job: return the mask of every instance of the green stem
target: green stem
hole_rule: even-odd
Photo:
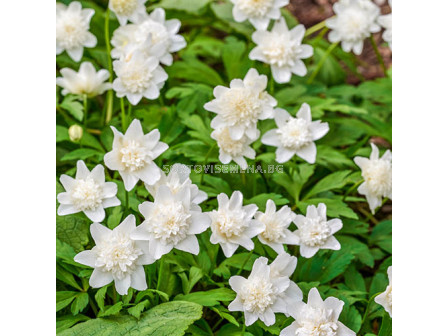
[[[269,80],[269,93],[272,95],[274,95],[275,89],[275,84],[273,76],[271,74],[271,76]]]
[[[244,262],[243,263],[241,267],[237,273],[237,275],[240,275],[242,272],[245,266],[250,259],[253,254],[254,250],[251,250],[248,256]]]
[[[120,98],[121,110],[121,117],[122,129],[123,133],[125,132],[127,127],[126,120],[126,112],[125,107],[124,98]]]
[[[311,75],[307,82],[307,84],[311,84],[323,66],[325,62],[332,52],[337,46],[339,43],[339,42],[332,43],[326,52],[322,57]]]
[[[205,169],[205,167],[207,164],[208,159],[211,153],[216,146],[216,143],[214,143],[212,147],[211,146],[205,157],[203,164],[203,168]],[[206,174],[204,173],[202,174],[201,175],[200,184],[204,183],[203,182],[203,176]]]
[[[361,184],[365,181],[361,180],[360,180],[351,187],[348,189],[343,198],[343,201],[345,201],[346,197]]]
[[[109,82],[112,83],[113,81],[113,69],[111,55],[111,48],[110,41],[109,24],[110,12],[109,7],[106,12],[105,25],[104,29],[105,31],[105,38],[106,46],[108,57],[108,69],[110,74],[109,78]],[[112,118],[113,108],[113,92],[114,91],[110,90],[107,93],[107,107],[105,123],[108,124]]]
[[[326,22],[325,20],[307,29],[304,36],[306,37],[326,27]]]
[[[371,43],[374,50],[379,63],[384,73],[385,77],[388,77],[387,72],[387,70],[385,66],[384,61],[380,53],[376,42],[373,35],[371,35],[370,38]]]
[[[369,300],[367,304],[365,312],[363,316],[361,324],[361,328],[360,331],[363,330],[364,323],[365,323],[367,318],[369,314],[369,309],[371,304],[376,296],[377,296],[382,293],[378,293],[374,295],[369,299]]]
[[[244,320],[242,331],[242,335],[244,336],[246,328],[246,325]]]
[[[164,259],[163,255],[159,261],[159,269],[157,282],[156,289],[159,290],[162,282],[162,276],[164,265],[164,261],[165,257]],[[159,302],[159,296],[157,296],[156,299],[157,305]]]
[[[84,115],[84,126],[87,130],[87,123],[88,111],[87,96],[85,93],[83,96]]]
[[[126,194],[125,200],[126,204],[125,205],[127,211],[129,211],[129,192],[127,191],[125,191],[125,196]]]
[[[91,307],[93,311],[95,316],[99,315],[98,314],[98,309],[97,309],[93,300],[89,295],[89,301],[90,307]]]

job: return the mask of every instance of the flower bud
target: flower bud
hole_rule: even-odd
[[[75,124],[71,126],[70,127],[68,131],[70,139],[73,142],[79,142],[81,139],[83,135],[83,128],[80,126]]]

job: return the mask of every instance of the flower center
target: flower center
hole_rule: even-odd
[[[300,325],[299,326],[296,331],[296,335],[305,336],[336,336],[338,328],[337,324],[331,318],[332,310],[328,310],[309,307],[308,306],[305,312],[304,312],[300,322],[296,322]]]
[[[97,244],[93,249],[95,252],[97,257],[95,266],[106,272],[111,272],[116,278],[121,279],[125,278],[128,273],[132,273],[136,267],[136,261],[143,252],[136,246],[134,241],[127,235],[112,232],[111,236]]]
[[[300,51],[300,46],[294,47],[289,40],[289,36],[285,36],[271,33],[271,37],[265,45],[262,45],[262,52],[267,60],[269,64],[273,64],[282,67],[286,65],[293,66],[294,62],[295,54]]]
[[[71,193],[71,197],[74,205],[79,209],[83,211],[88,210],[95,210],[102,202],[102,189],[92,178],[88,178],[84,180],[76,180],[76,184]]]
[[[178,201],[167,204],[159,204],[157,209],[155,211],[153,216],[149,222],[150,226],[148,228],[149,232],[153,233],[156,239],[161,239],[167,244],[173,244],[175,245],[186,237],[190,225],[191,215],[183,206],[182,202]]]
[[[138,142],[134,140],[131,140],[124,146],[120,149],[121,158],[121,162],[131,171],[135,171],[143,168],[146,164],[147,154],[145,148]]]
[[[83,46],[86,36],[88,32],[88,27],[80,15],[66,12],[59,15],[61,16],[57,19],[56,28],[56,38],[59,45],[65,49],[71,49]]]
[[[229,131],[227,127],[221,129],[221,131],[215,132],[216,137],[218,144],[219,147],[225,152],[233,156],[236,156],[241,155],[244,150],[245,138],[243,137],[239,140],[235,140],[231,139]]]
[[[320,246],[324,244],[331,235],[331,230],[329,226],[326,221],[325,221],[320,218],[305,218],[304,223],[300,226],[298,230],[300,241],[304,244],[312,247],[316,246]]]
[[[241,299],[245,310],[250,312],[263,313],[266,309],[268,307],[274,303],[275,299],[275,291],[272,285],[272,283],[265,279],[257,277],[248,281],[245,285],[241,295]]]
[[[149,71],[145,65],[131,60],[128,60],[123,69],[124,70],[120,72],[119,76],[123,85],[126,90],[132,93],[142,93],[149,88],[151,81],[153,76],[151,71]],[[127,57],[131,58],[132,54]]]
[[[271,242],[275,242],[279,240],[280,238],[284,238],[286,236],[284,232],[284,230],[285,226],[279,221],[271,216],[266,216],[268,215],[264,214],[259,217],[259,220],[265,224],[265,231],[262,232],[261,235],[264,239]]]
[[[222,212],[218,213],[217,219],[215,224],[219,233],[224,236],[228,238],[236,237],[242,234],[245,229],[247,225],[244,220],[244,213],[241,209],[236,211],[226,213]]]
[[[243,124],[248,125],[257,122],[262,107],[260,99],[248,88],[232,88],[225,93],[222,98],[222,103],[223,111],[222,116],[228,125],[232,126],[236,124]]]
[[[237,5],[241,11],[250,17],[264,17],[272,7],[273,3],[273,0],[240,0]]]
[[[150,33],[151,36],[151,41],[153,45],[162,42],[169,43],[169,35],[165,26],[164,25],[150,19],[143,21],[139,26],[139,33],[137,38],[141,43],[145,41]]]
[[[350,40],[358,40],[368,36],[369,32],[368,30],[369,26],[370,19],[363,10],[357,8],[355,9],[349,9],[342,13],[340,17],[341,23],[340,27],[341,29],[341,34],[345,39]]]
[[[390,161],[384,160],[371,160],[369,164],[364,170],[362,174],[367,184],[369,190],[376,195],[383,195],[385,196],[389,194],[392,188],[392,167]]]
[[[309,129],[309,125],[307,121],[303,119],[290,118],[290,120],[283,126],[277,130],[277,134],[279,134],[282,145],[286,148],[297,150],[308,144],[312,141],[312,135]]]
[[[112,5],[116,14],[126,16],[130,16],[137,9],[138,5],[138,0],[110,0],[112,1]]]

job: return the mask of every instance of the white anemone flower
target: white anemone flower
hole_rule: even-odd
[[[159,141],[160,137],[160,133],[158,129],[152,130],[149,134],[144,134],[139,120],[134,119],[124,135],[112,126],[111,127],[114,134],[113,146],[112,151],[105,154],[104,159],[105,164],[109,169],[118,171],[122,177],[126,190],[129,191],[134,187],[140,179],[147,184],[151,185],[157,182],[160,177],[160,170],[153,161],[160,155],[168,149],[168,144]]]
[[[288,83],[291,79],[292,73],[302,77],[306,75],[307,71],[306,67],[302,59],[307,59],[313,55],[313,48],[309,45],[302,43],[305,33],[305,26],[299,25],[289,30],[283,17],[276,21],[271,31],[259,30],[253,32],[252,39],[257,45],[249,54],[250,60],[257,60],[270,65],[274,80],[278,83]]]
[[[292,324],[281,331],[280,336],[356,336],[356,333],[351,330],[339,321],[338,320],[344,306],[344,302],[334,297],[328,297],[324,302],[322,299],[317,289],[316,288],[312,288],[309,293],[307,303],[299,302],[299,308],[294,312],[293,316],[295,320]]]
[[[332,29],[328,37],[331,43],[341,42],[342,48],[345,52],[349,52],[353,50],[354,54],[359,55],[362,53],[364,42],[371,34],[379,32],[381,28],[377,23],[377,19],[380,13],[379,7],[369,0],[340,0],[333,5],[333,9],[336,15],[326,20],[326,24],[328,28]]]
[[[108,70],[100,69],[97,73],[94,66],[89,62],[83,62],[80,66],[79,71],[77,72],[69,68],[64,68],[60,70],[62,77],[56,78],[56,84],[63,88],[62,93],[64,95],[69,94],[74,94],[85,95],[90,98],[102,94],[107,90],[111,89],[112,87],[111,83],[106,82],[110,75]]]
[[[298,215],[294,221],[298,228],[294,233],[299,237],[300,253],[304,258],[310,258],[316,254],[319,249],[325,249],[338,250],[342,247],[333,235],[343,227],[343,222],[339,219],[334,219],[327,221],[326,210],[326,204],[320,203],[317,208],[313,205],[308,206],[307,209],[306,217],[302,215]]]
[[[245,135],[238,140],[233,140],[231,137],[231,133],[228,127],[221,127],[214,130],[211,134],[211,138],[217,141],[217,144],[219,148],[219,160],[224,164],[228,164],[233,160],[244,170],[248,168],[248,165],[245,157],[251,159],[255,159],[256,153],[254,149],[249,146],[256,140],[252,140]],[[260,133],[256,129],[256,138],[258,138]]]
[[[379,16],[377,21],[379,25],[383,27],[385,29],[382,35],[384,41],[388,42],[390,49],[392,49],[392,13],[388,14]],[[389,0],[389,4],[392,9],[392,0]]]
[[[116,196],[117,192],[117,185],[112,182],[105,182],[104,166],[98,164],[91,172],[82,160],[77,161],[77,169],[75,179],[65,174],[60,176],[60,181],[66,191],[56,195],[60,205],[58,209],[58,215],[62,216],[80,212],[84,212],[87,217],[94,222],[100,222],[104,220],[105,216],[105,208],[117,206],[121,204],[119,200]]]
[[[234,191],[230,199],[226,194],[222,193],[217,196],[218,205],[218,209],[208,213],[211,219],[211,230],[212,232],[210,240],[212,244],[220,244],[224,254],[227,258],[231,257],[240,245],[249,250],[254,250],[254,245],[253,238],[264,230],[264,224],[252,218],[259,208],[254,204],[243,206],[243,194],[239,191]]]
[[[251,273],[247,279],[241,276],[233,276],[228,280],[231,287],[237,294],[235,300],[230,303],[228,307],[229,311],[240,311],[244,312],[245,322],[247,326],[252,325],[258,318],[268,326],[275,324],[275,312],[287,313],[287,305],[282,296],[282,294],[290,287],[290,280],[287,276],[273,277],[270,276],[270,268],[267,264],[269,259],[260,256],[254,263]]]
[[[136,22],[140,16],[146,14],[146,10],[145,3],[148,0],[109,0],[109,9],[114,12],[121,26],[126,25],[127,21]]]
[[[159,64],[159,60],[155,57],[145,57],[144,54],[139,51],[134,51],[136,52],[129,53],[127,57],[113,62],[114,70],[117,76],[113,83],[113,88],[119,98],[126,96],[129,101],[132,105],[138,104],[143,97],[152,100],[157,99],[160,94],[160,90],[168,78],[167,74]]]
[[[384,292],[374,298],[375,302],[383,307],[387,312],[390,316],[392,319],[392,266],[389,266],[387,272],[389,280],[389,284]]]
[[[263,135],[261,141],[263,144],[277,147],[276,152],[276,161],[280,163],[288,162],[295,154],[309,163],[314,164],[316,160],[317,149],[314,141],[320,139],[327,134],[329,130],[329,126],[327,122],[322,123],[320,120],[312,121],[310,106],[304,102],[294,118],[285,110],[278,108],[275,111],[275,121],[278,128],[270,130]]]
[[[158,190],[160,186],[166,185],[171,190],[172,194],[176,194],[184,188],[190,188],[190,194],[191,202],[197,205],[205,201],[208,197],[207,193],[203,191],[199,190],[198,186],[192,183],[190,176],[191,171],[189,167],[185,165],[176,163],[171,168],[168,175],[161,171],[161,177],[155,184],[151,185],[145,184],[145,186],[149,193],[155,198]]]
[[[121,295],[126,295],[130,287],[140,291],[147,289],[146,277],[143,266],[154,262],[155,260],[149,256],[147,249],[147,245],[142,242],[132,240],[130,236],[137,226],[134,215],[128,215],[123,222],[112,230],[98,223],[93,223],[90,227],[90,231],[96,245],[90,250],[86,250],[79,253],[73,258],[78,263],[95,268],[89,280],[90,286],[94,288],[100,288],[114,281],[117,292]]]
[[[354,162],[362,169],[362,177],[364,178],[364,182],[359,186],[358,191],[361,195],[365,195],[372,213],[374,213],[377,207],[381,206],[382,198],[385,197],[392,199],[392,154],[390,150],[386,151],[380,159],[379,155],[379,151],[376,145],[372,143],[372,150],[370,158],[359,157],[355,157]]]
[[[218,115],[211,121],[211,127],[215,129],[223,127],[228,127],[229,133],[232,140],[239,140],[245,135],[252,140],[256,140],[258,136],[257,127],[258,120],[264,120],[273,117],[274,110],[273,109],[277,104],[276,100],[265,92],[267,85],[267,76],[258,74],[257,70],[252,68],[248,72],[243,80],[239,79],[233,79],[230,83],[230,88],[219,86],[215,87],[213,92],[215,99],[205,104],[203,108]]]
[[[67,6],[60,3],[56,3],[56,54],[59,55],[65,50],[68,54],[75,62],[79,62],[82,57],[84,47],[91,48],[95,47],[97,43],[97,39],[93,34],[89,32],[90,21],[95,12],[93,9],[82,9],[81,3],[77,1],[73,1]]]
[[[198,206],[191,202],[190,188],[187,186],[179,190],[177,193],[173,194],[168,186],[164,185],[159,187],[153,202],[145,202],[139,205],[139,210],[146,220],[131,234],[132,239],[142,240],[148,243],[150,256],[157,260],[165,254],[169,253],[173,248],[197,255],[199,252],[199,245],[196,235],[205,231],[210,226],[210,219],[207,214],[201,212],[201,210]]]
[[[261,222],[265,225],[265,230],[257,236],[260,242],[269,246],[279,254],[284,253],[284,249],[283,244],[294,245],[299,245],[299,238],[291,232],[288,228],[296,216],[289,206],[284,206],[278,211],[276,211],[276,206],[273,200],[269,199],[266,204],[266,209],[264,213],[258,211],[255,215],[255,219]]]
[[[280,8],[281,8],[289,4],[289,0],[230,0],[234,5],[232,12],[234,17],[235,21],[239,22],[243,22],[249,20],[252,25],[258,30],[266,30],[268,26],[271,19],[277,20],[281,17],[281,13]]]

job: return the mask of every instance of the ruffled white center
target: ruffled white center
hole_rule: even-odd
[[[268,307],[274,303],[275,297],[275,291],[273,287],[271,282],[266,279],[259,277],[248,279],[248,280],[240,294],[242,303],[245,311],[260,313],[263,313],[266,309]]]
[[[153,79],[153,74],[148,68],[145,64],[140,63],[139,61],[130,60],[126,62],[122,70],[120,71],[119,75],[122,84],[127,92],[133,93],[135,94],[142,93],[148,89],[151,83],[152,77]],[[131,55],[127,56],[130,57]]]
[[[369,191],[376,195],[382,195],[386,196],[389,195],[392,189],[392,166],[390,161],[384,160],[370,160],[369,164],[365,168],[362,172],[362,176],[363,176],[367,184]]]
[[[165,26],[158,22],[149,19],[142,22],[139,26],[139,28],[137,36],[137,40],[142,42],[146,40],[149,34],[151,37],[151,41],[153,45],[159,43],[169,43],[169,34]]]
[[[285,226],[278,219],[273,216],[269,216],[265,214],[264,214],[259,217],[259,221],[260,221],[265,224],[265,231],[262,232],[261,235],[265,240],[272,242],[277,242],[280,238],[284,238],[286,236],[284,230]]]
[[[138,5],[138,0],[110,0],[113,8],[116,14],[124,16],[128,16],[132,15],[135,10],[137,9]]]
[[[311,247],[323,245],[331,235],[331,230],[327,222],[320,218],[305,218],[303,224],[299,226],[298,233],[301,243]]]
[[[88,34],[88,25],[85,21],[81,15],[81,13],[65,11],[58,16],[56,26],[56,38],[59,45],[63,48],[67,50],[78,48],[83,46]]]
[[[308,305],[306,309],[302,314],[300,321],[298,322],[299,326],[296,330],[296,335],[305,336],[337,336],[338,325],[331,318],[332,310],[328,310],[310,307]]]
[[[138,141],[132,140],[125,145],[120,149],[121,158],[121,162],[123,163],[125,167],[131,171],[135,171],[143,168],[146,164],[146,155],[147,157],[146,149]]]
[[[238,156],[243,154],[245,145],[245,141],[244,137],[239,140],[233,140],[230,135],[228,128],[224,126],[220,131],[216,131],[214,134],[216,138],[219,148],[232,156]]]
[[[289,35],[283,35],[275,34],[270,37],[266,42],[260,45],[261,50],[266,59],[268,63],[272,65],[276,65],[279,67],[290,66],[294,66],[295,62],[296,55],[301,51],[301,47],[292,43],[289,38]]]
[[[173,244],[175,245],[186,237],[190,226],[191,215],[185,208],[182,203],[181,201],[164,204],[158,204],[153,216],[150,221],[148,228],[149,232],[153,233],[155,238],[163,240],[167,244]]]
[[[221,102],[222,111],[221,113],[223,118],[228,125],[232,126],[236,124],[242,124],[249,125],[257,122],[259,116],[262,110],[262,104],[258,96],[253,93],[253,91],[248,88],[232,88],[222,95]]]
[[[249,225],[244,221],[245,213],[241,210],[238,210],[230,212],[222,212],[224,211],[219,212],[216,221],[216,227],[219,233],[223,236],[229,238],[236,237],[240,236],[245,229]]]
[[[309,129],[309,124],[305,119],[300,119],[290,118],[285,125],[281,127],[276,131],[279,136],[281,144],[286,148],[297,150],[312,142],[312,134]]]
[[[237,4],[238,8],[245,14],[249,17],[256,17],[261,18],[266,16],[266,15],[272,7],[273,4],[273,0],[240,0]]]
[[[129,236],[125,234],[120,234],[116,232],[112,232],[110,236],[103,240],[93,248],[97,257],[95,267],[99,268],[104,272],[109,272],[113,274],[115,278],[122,279],[135,270],[136,266],[136,261],[144,252],[138,248],[133,240],[131,240]]]
[[[102,202],[102,189],[100,185],[95,182],[92,178],[83,179],[75,180],[75,185],[71,192],[71,198],[73,203],[76,207],[82,211],[89,210],[95,210]]]
[[[369,35],[369,29],[371,20],[368,16],[367,12],[358,8],[349,8],[341,13],[338,17],[339,29],[339,34],[347,40],[351,40],[355,41],[364,39],[365,37]]]

